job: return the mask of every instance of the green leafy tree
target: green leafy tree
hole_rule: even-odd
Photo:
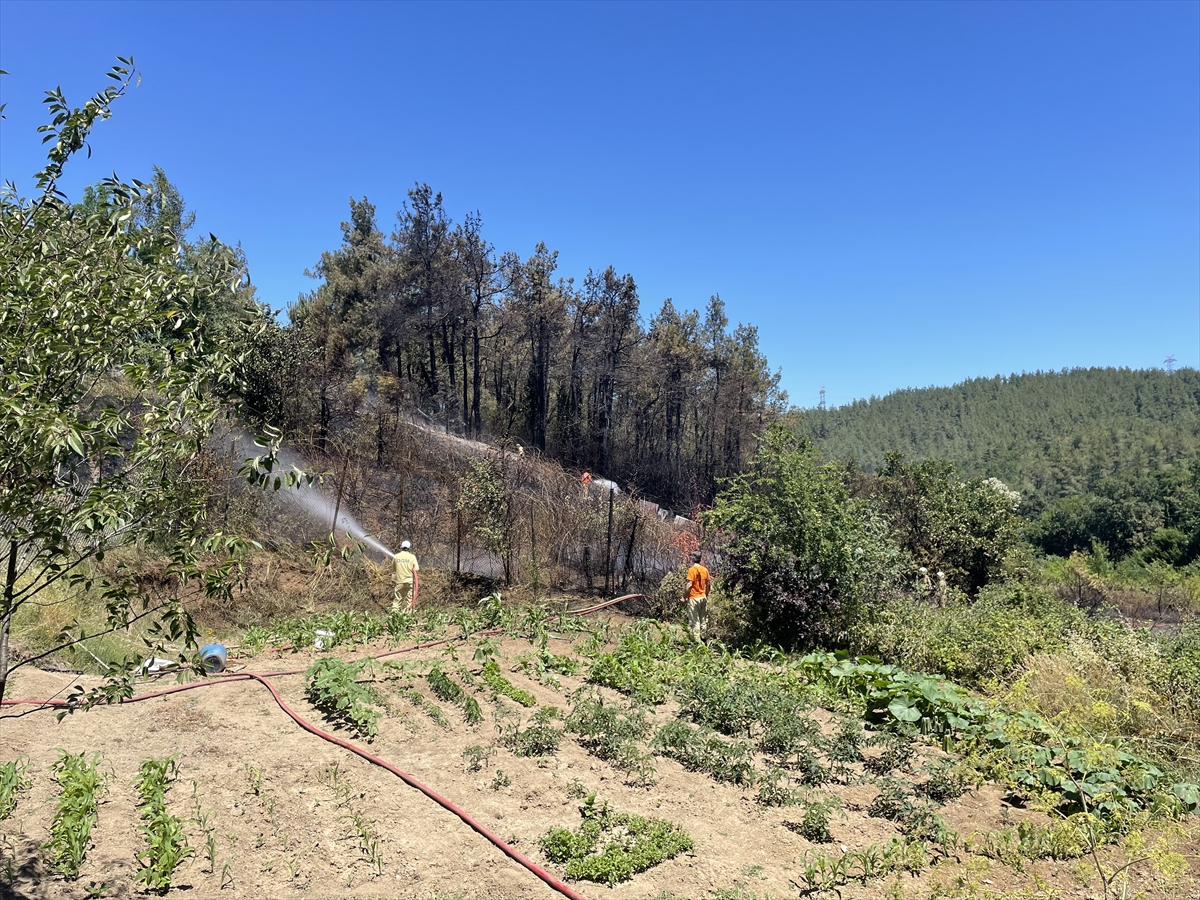
[[[149,623],[148,651],[165,655],[165,644],[177,646],[181,662],[191,660],[197,631],[182,602],[189,593],[227,594],[245,543],[207,527],[204,492],[195,488],[193,472],[222,410],[219,394],[232,386],[238,361],[214,342],[203,318],[213,299],[236,289],[241,273],[232,265],[181,266],[178,239],[168,227],[142,227],[136,217],[145,185],[106,179],[100,189],[106,200],[90,209],[73,208],[57,185],[64,167],[130,84],[133,61],[121,59],[108,75],[117,82],[74,109],[57,90],[46,97],[52,123],[41,128],[50,147],[47,164],[37,175],[38,197],[23,200],[11,183],[0,197],[0,580],[0,699],[12,671],[80,641],[127,628],[140,619]],[[91,631],[65,631],[48,651],[13,661],[8,648],[13,615],[25,604],[59,602],[76,593],[105,605],[104,624]],[[108,552],[134,544],[152,544],[169,559],[167,596],[149,597],[123,566],[98,568]],[[73,698],[84,705],[130,692],[130,679],[116,676],[99,690]],[[252,479],[264,482],[275,462],[269,453],[263,466],[249,469]]]
[[[748,471],[729,480],[702,521],[717,533],[720,555],[719,573],[726,583],[748,594],[754,619],[750,624],[763,630],[764,637],[789,647],[842,639],[846,625],[863,604],[888,592],[906,565],[902,552],[886,538],[883,524],[865,504],[849,496],[839,466],[822,462],[808,441],[797,438],[784,426],[775,426],[765,435]]]
[[[875,486],[871,501],[889,522],[894,539],[910,554],[916,564],[944,572],[950,584],[973,595],[998,573],[1006,554],[1018,542],[1020,521],[1016,513],[1021,498],[995,478],[960,479],[953,464],[939,459],[906,464],[899,453],[889,454]]]

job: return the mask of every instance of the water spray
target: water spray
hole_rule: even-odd
[[[281,489],[278,494],[285,499],[296,504],[316,521],[329,524],[331,533],[343,532],[390,559],[396,554],[375,537],[367,533],[363,526],[349,512],[342,508],[342,494],[349,462],[347,457],[338,485],[337,498],[332,502],[323,494],[315,482],[295,484]],[[297,454],[280,448],[277,454],[281,462],[300,472],[308,468]]]

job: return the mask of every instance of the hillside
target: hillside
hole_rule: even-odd
[[[965,475],[999,477],[1037,506],[1056,497],[1088,492],[1104,477],[1119,473],[1152,471],[1186,459],[1200,451],[1200,371],[1182,368],[1171,375],[1157,369],[1090,368],[972,379],[952,386],[908,389],[829,410],[805,410],[800,427],[828,457],[855,458],[865,470],[878,469],[889,451],[899,451],[908,457],[949,459]]]

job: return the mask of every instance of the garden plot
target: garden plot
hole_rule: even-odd
[[[244,664],[253,671],[306,670],[274,681],[288,703],[310,722],[366,746],[468,811],[514,847],[591,898],[778,898],[834,892],[853,897],[1101,897],[1100,875],[1141,859],[1110,879],[1153,897],[1182,897],[1196,887],[1197,822],[1183,813],[1191,795],[1140,762],[1048,739],[1036,721],[977,707],[973,699],[889,668],[826,657],[751,659],[685,644],[673,629],[529,618],[425,624],[421,637],[450,637],[447,644],[381,658],[389,629],[396,646],[410,646],[410,628],[358,628],[359,647],[341,642],[329,652],[272,653],[270,635]],[[23,760],[14,810],[0,824],[4,858],[0,873],[19,897],[128,896],[150,883],[138,875],[151,868],[191,897],[547,898],[560,896],[461,822],[385,771],[299,729],[255,682],[234,682],[130,705],[68,715],[60,725],[45,711],[4,721],[5,761]],[[62,790],[50,769],[64,753],[97,762],[96,814],[74,881],[55,873],[51,839]],[[52,696],[70,677],[34,671],[17,678],[13,696]],[[170,840],[176,820],[184,840]]]

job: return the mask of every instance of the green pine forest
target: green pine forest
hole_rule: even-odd
[[[1056,498],[1094,491],[1105,477],[1148,474],[1194,459],[1200,450],[1200,371],[1184,368],[1169,375],[1161,369],[1134,370],[1098,367],[974,378],[949,387],[908,388],[833,409],[805,409],[802,429],[827,456],[854,460],[869,471],[882,466],[886,453],[896,451],[915,459],[937,458],[952,461],[964,475],[998,477],[1022,494],[1026,506],[1039,509]]]

